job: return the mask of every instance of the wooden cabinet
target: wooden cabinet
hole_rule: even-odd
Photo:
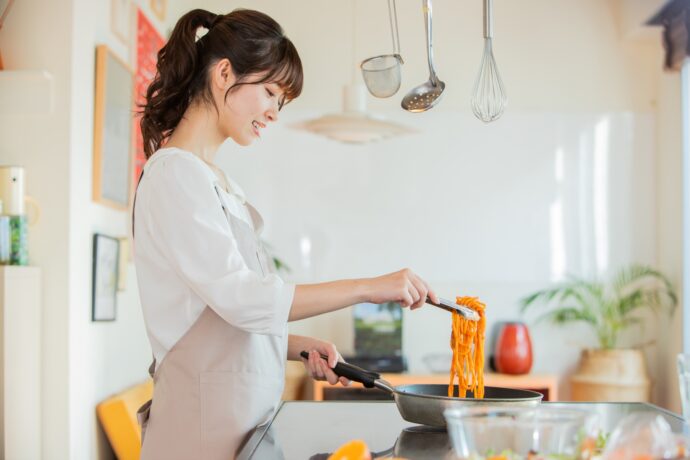
[[[558,401],[558,376],[541,374],[511,375],[492,373],[485,373],[485,386],[492,386],[533,390],[544,394],[544,401]],[[365,389],[360,383],[353,383],[351,388],[331,385],[323,381],[316,381],[309,379],[307,396],[316,401],[333,400],[387,399],[390,397],[381,390]],[[448,384],[449,376],[444,374],[404,374],[382,374],[382,378],[395,386],[410,384]]]

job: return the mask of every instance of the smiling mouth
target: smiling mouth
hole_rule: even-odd
[[[261,137],[260,130],[260,129],[265,128],[265,125],[255,120],[252,123],[253,130],[255,134],[257,137]]]

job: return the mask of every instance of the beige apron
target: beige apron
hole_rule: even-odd
[[[280,400],[284,384],[284,371],[287,349],[287,324],[282,337],[254,334],[233,327],[207,306],[196,322],[165,356],[156,370],[154,361],[150,369],[154,382],[153,399],[140,408],[138,416],[142,429],[142,445],[141,458],[146,460],[205,459],[217,459],[228,460],[234,458],[251,430],[271,417]],[[259,214],[249,203],[245,204],[253,222],[253,227],[228,211],[226,192],[216,185],[219,198],[241,253],[250,269],[264,275],[274,269],[258,237],[263,223]]]

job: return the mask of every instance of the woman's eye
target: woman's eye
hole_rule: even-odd
[[[266,88],[266,91],[269,96],[270,97],[274,97],[275,94],[270,90],[271,89]]]

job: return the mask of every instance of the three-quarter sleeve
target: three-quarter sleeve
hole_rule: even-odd
[[[294,285],[286,283],[278,276],[274,274],[263,276],[249,269],[239,249],[237,240],[231,229],[215,190],[210,170],[197,159],[186,155],[171,155],[158,160],[158,164],[146,172],[147,204],[149,231],[155,235],[154,243],[183,281],[220,316],[231,325],[248,332],[280,336],[284,333],[294,294]]]

